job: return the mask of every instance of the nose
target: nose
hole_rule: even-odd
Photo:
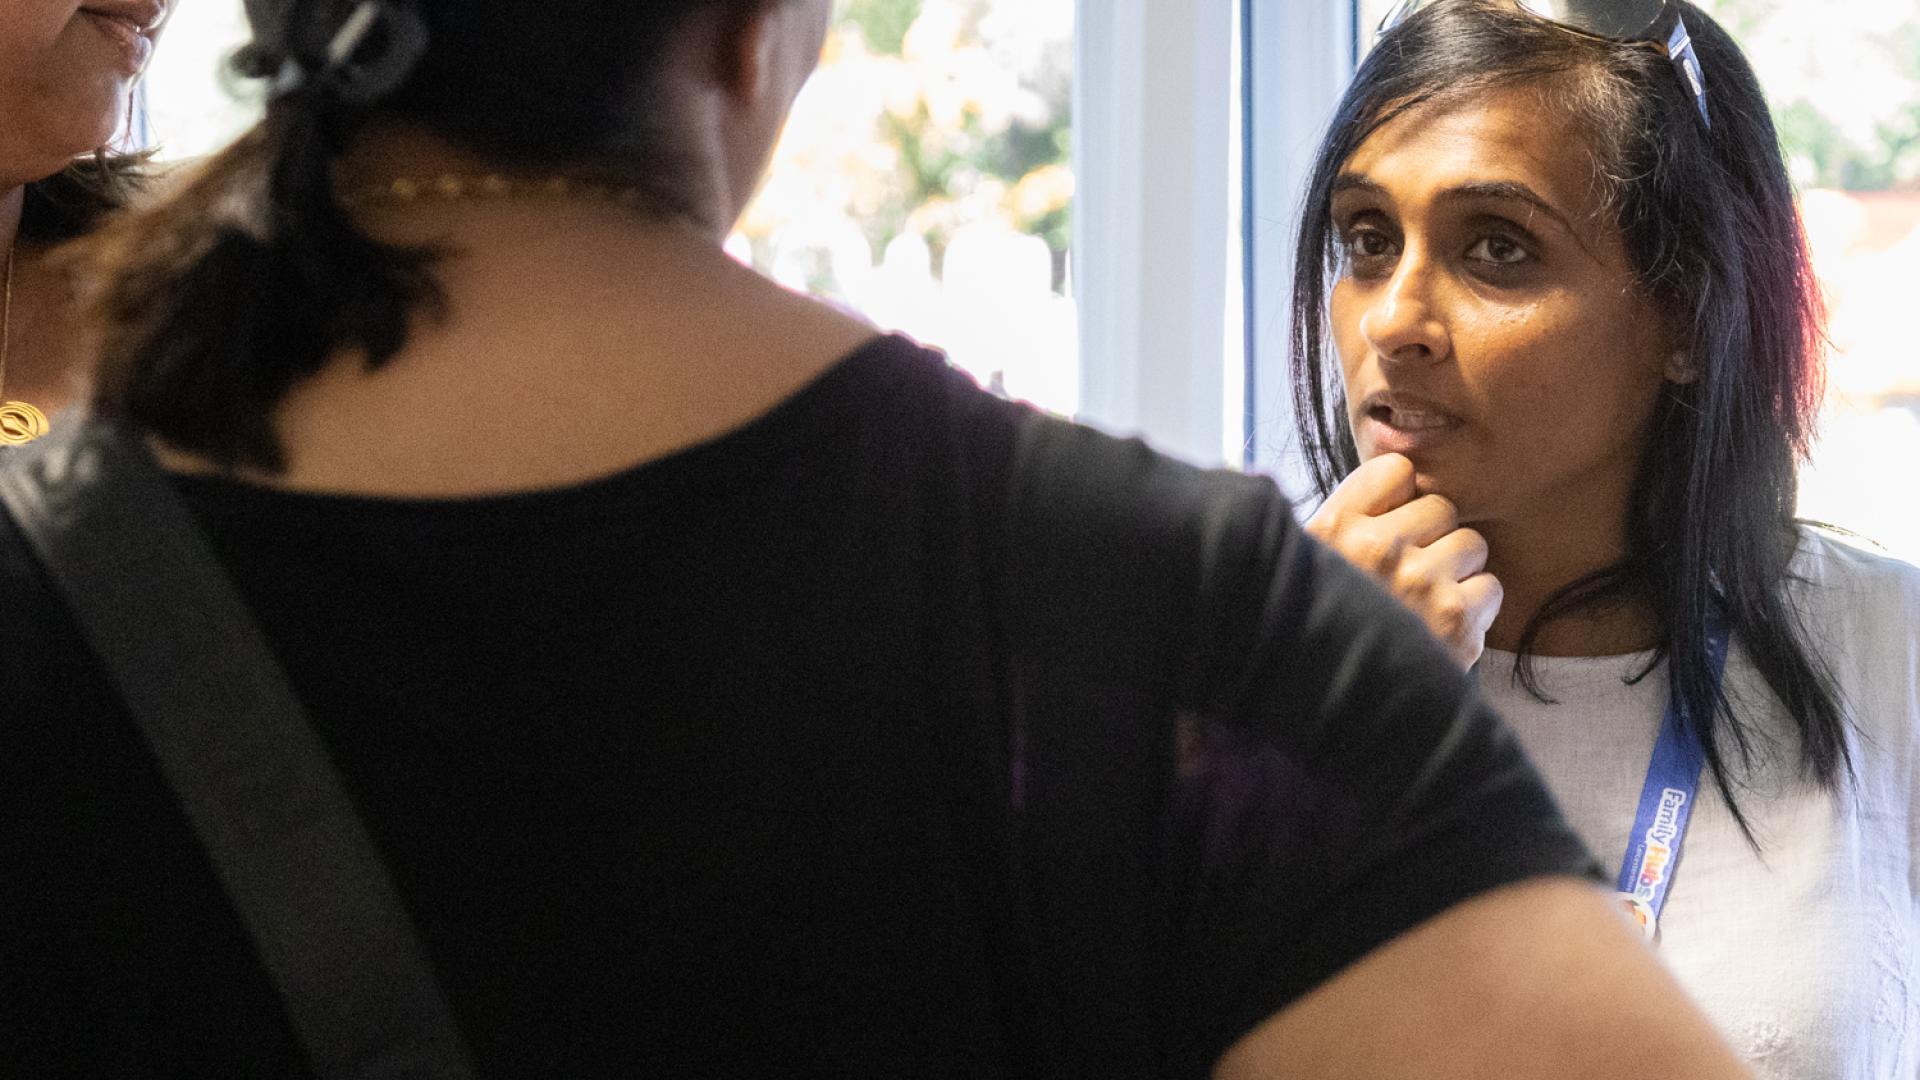
[[[1361,317],[1360,330],[1375,354],[1390,362],[1431,363],[1444,359],[1450,352],[1450,339],[1446,324],[1439,317],[1433,294],[1436,271],[1424,254],[1410,244],[1395,267],[1393,276],[1379,291]]]

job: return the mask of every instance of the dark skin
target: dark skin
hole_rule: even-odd
[[[28,402],[49,415],[85,398],[91,381],[86,365],[93,352],[77,320],[73,293],[66,278],[47,264],[44,249],[17,241],[26,185],[61,172],[72,160],[104,146],[125,129],[130,95],[172,5],[154,0],[13,0],[0,6],[0,160],[0,274],[4,274],[4,251],[13,247],[15,260],[7,368],[0,399]]]
[[[1486,645],[1513,652],[1528,622],[1555,591],[1623,555],[1632,487],[1656,404],[1669,385],[1692,377],[1659,310],[1635,285],[1621,234],[1606,214],[1580,138],[1541,136],[1541,89],[1515,86],[1454,106],[1415,110],[1376,132],[1345,164],[1331,207],[1347,264],[1333,289],[1329,313],[1361,465],[1309,525],[1311,531],[1387,583],[1469,665]],[[1626,602],[1548,623],[1535,650],[1544,655],[1610,655],[1652,647],[1658,635],[1648,604]]]
[[[47,264],[44,248],[22,242],[14,251],[15,262],[11,316],[7,324],[7,360],[4,387],[0,387],[0,400],[29,402],[48,416],[85,399],[91,384],[87,362],[93,353],[77,313],[76,298],[67,277]],[[12,211],[0,210],[0,220],[18,222],[20,191],[14,192]],[[4,247],[0,245],[0,274],[4,274]]]

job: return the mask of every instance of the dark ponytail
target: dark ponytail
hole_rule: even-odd
[[[330,0],[303,0],[286,6],[284,22],[238,55],[234,64],[242,76],[277,78],[264,120],[153,211],[104,227],[81,251],[89,271],[104,276],[92,305],[103,329],[101,374],[94,408],[225,466],[282,470],[284,456],[272,426],[272,407],[341,348],[358,352],[375,368],[399,351],[416,308],[438,309],[439,293],[429,270],[432,253],[379,245],[347,218],[335,193],[332,166],[379,102],[399,86],[423,50],[417,18],[389,1],[377,5],[377,21],[346,58],[328,55],[342,28],[361,6]]]
[[[702,135],[680,130],[672,101],[652,91],[675,32],[695,12],[713,9],[742,18],[771,0],[437,0],[245,0],[256,39],[234,62],[239,75],[273,80],[264,121],[156,208],[118,218],[76,249],[76,266],[105,337],[96,409],[223,465],[278,471],[285,462],[271,422],[276,406],[294,386],[344,350],[377,368],[402,348],[412,319],[445,309],[432,269],[435,252],[379,245],[357,229],[336,198],[332,166],[371,119],[403,121],[437,135],[510,174],[569,174],[634,190],[637,213],[661,219],[696,217],[710,183]]]

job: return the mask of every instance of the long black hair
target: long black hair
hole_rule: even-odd
[[[1824,309],[1776,133],[1755,74],[1732,39],[1696,6],[1679,3],[1707,77],[1710,128],[1669,62],[1655,49],[1582,37],[1495,0],[1439,0],[1383,36],[1361,66],[1318,150],[1305,201],[1296,262],[1291,338],[1296,422],[1322,498],[1359,464],[1337,366],[1327,363],[1327,292],[1339,268],[1330,192],[1343,164],[1372,133],[1398,116],[1432,103],[1461,101],[1501,86],[1536,85],[1548,90],[1593,151],[1596,181],[1621,232],[1638,285],[1677,329],[1698,379],[1665,387],[1644,452],[1629,512],[1627,554],[1616,563],[1565,585],[1534,614],[1520,641],[1518,678],[1544,700],[1529,660],[1542,627],[1560,617],[1632,597],[1652,602],[1662,639],[1648,670],[1665,658],[1675,696],[1693,722],[1715,784],[1752,840],[1733,790],[1769,737],[1720,690],[1709,654],[1710,620],[1721,616],[1797,725],[1801,765],[1819,783],[1833,787],[1850,768],[1841,700],[1788,595],[1795,531],[1796,469],[1809,447],[1823,385]]]
[[[475,153],[504,173],[561,173],[620,184],[640,194],[639,212],[668,216],[688,211],[697,199],[682,150],[657,121],[664,112],[648,99],[672,36],[693,13],[713,7],[745,15],[773,0],[378,0],[372,30],[348,58],[330,55],[330,47],[361,6],[359,0],[246,0],[254,39],[233,61],[239,77],[273,81],[263,120],[156,207],[115,220],[74,250],[104,342],[94,409],[228,467],[285,468],[271,414],[287,393],[341,350],[356,351],[376,368],[401,350],[414,317],[433,317],[441,308],[432,252],[378,244],[353,225],[336,190],[335,163],[370,121],[386,117],[418,125]]]

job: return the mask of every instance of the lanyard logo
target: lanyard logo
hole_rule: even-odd
[[[1676,845],[1683,831],[1682,812],[1691,799],[1687,791],[1675,788],[1665,788],[1662,792],[1653,825],[1647,830],[1634,896],[1644,901],[1651,901],[1656,895],[1672,863]]]

